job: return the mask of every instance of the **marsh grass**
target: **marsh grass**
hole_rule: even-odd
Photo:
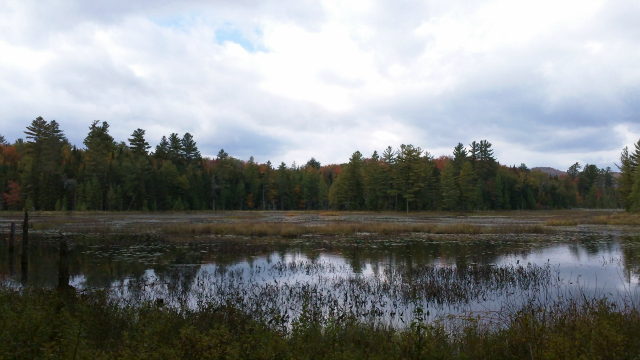
[[[360,322],[347,313],[319,319],[310,306],[292,321],[291,328],[282,328],[276,324],[254,319],[231,302],[223,303],[203,302],[196,310],[181,306],[169,307],[154,301],[124,303],[113,300],[107,291],[67,292],[48,290],[0,288],[0,357],[16,359],[50,358],[103,359],[117,358],[128,359],[242,358],[261,359],[288,358],[297,359],[362,358],[385,359],[434,358],[551,359],[603,358],[610,359],[636,359],[640,353],[640,315],[636,307],[628,303],[619,304],[603,299],[570,300],[549,304],[545,307],[531,303],[501,315],[499,322],[489,325],[474,316],[464,317],[454,329],[441,322],[426,323],[423,309],[415,309],[415,320],[402,329],[392,328],[378,323]]]
[[[557,217],[550,219],[545,222],[545,226],[576,226],[581,224],[594,225],[640,225],[640,214],[634,213],[616,213],[608,215],[603,215],[599,212],[592,214],[581,212],[582,213],[573,214],[566,216]]]
[[[467,234],[471,235],[484,234],[543,234],[552,232],[549,228],[539,225],[518,225],[484,226],[460,223],[456,224],[400,223],[385,222],[369,223],[352,223],[334,222],[323,225],[309,225],[279,222],[260,222],[256,223],[235,223],[227,224],[213,223],[199,224],[179,223],[165,225],[161,227],[162,232],[169,235],[198,235],[209,234],[218,235],[255,236],[259,237],[276,236],[292,238],[310,234],[319,235],[351,235],[359,233],[381,234],[385,235],[407,233],[448,234]]]
[[[545,222],[546,227],[547,226],[577,226],[579,223],[579,221],[575,219],[552,219]]]
[[[335,211],[328,211],[326,212],[322,212],[318,215],[323,216],[340,216],[340,213]]]

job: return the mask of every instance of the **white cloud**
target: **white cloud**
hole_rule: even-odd
[[[564,169],[577,160],[610,167],[624,145],[637,141],[638,131],[632,132],[640,118],[640,24],[640,6],[634,2],[596,1],[491,1],[474,2],[336,1],[195,1],[75,1],[45,2],[9,0],[0,4],[0,102],[0,133],[11,140],[21,136],[28,123],[37,116],[58,120],[72,142],[80,145],[93,118],[109,121],[114,138],[124,141],[135,128],[144,128],[151,143],[172,132],[194,134],[203,153],[212,156],[222,147],[232,155],[277,163],[304,163],[312,156],[324,163],[345,162],[354,150],[364,154],[409,142],[437,156],[451,151],[456,144],[486,139],[493,143],[499,160],[507,164],[549,165]]]

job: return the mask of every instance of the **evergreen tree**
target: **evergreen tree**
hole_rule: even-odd
[[[475,161],[479,160],[480,148],[480,144],[475,141],[474,141],[470,144],[469,145],[470,149],[468,153],[469,159],[475,167]]]
[[[442,209],[447,210],[454,210],[458,209],[459,194],[459,190],[456,184],[455,175],[455,170],[454,166],[451,162],[447,162],[442,169],[441,178]]]
[[[439,194],[440,191],[439,186],[441,175],[431,155],[426,150],[422,160],[423,164],[423,170],[422,189],[420,192],[421,204],[425,209],[434,210],[438,208]]]
[[[321,166],[321,165],[316,159],[312,157],[306,164],[305,167],[311,167],[317,170],[319,170]]]
[[[459,177],[458,181],[460,190],[460,196],[459,196],[461,207],[468,210],[472,210],[475,206],[476,188],[476,176],[472,166],[470,162],[465,162],[462,167]]]
[[[47,123],[42,117],[37,117],[25,131],[27,141],[25,145],[26,155],[23,159],[23,182],[27,194],[36,209],[53,210],[58,199],[63,196],[64,189],[61,185],[62,169],[62,149],[68,143],[55,119]]]
[[[491,148],[492,144],[485,140],[481,140],[477,147],[477,152],[475,165],[475,169],[478,177],[484,181],[486,181],[495,177],[495,173],[497,169],[497,164],[496,160],[493,155],[493,151]]]
[[[164,160],[168,160],[169,158],[169,153],[170,151],[169,146],[169,142],[166,137],[167,136],[163,136],[160,141],[158,145],[156,145],[155,151],[153,155],[157,159],[161,161]]]
[[[116,146],[114,139],[109,134],[109,124],[104,120],[100,126],[99,124],[99,120],[95,120],[90,127],[90,130],[83,143],[84,143],[87,149],[85,154],[87,167],[86,171],[87,177],[92,178],[97,175],[100,183],[106,180],[108,167],[111,157],[111,153],[115,150]]]
[[[454,149],[453,154],[453,165],[455,172],[456,178],[460,173],[463,166],[468,160],[468,154],[463,144],[459,142]]]
[[[382,170],[381,161],[377,151],[374,151],[370,159],[365,160],[363,173],[364,175],[364,185],[365,207],[369,210],[379,210],[384,206],[384,202],[386,198],[386,194],[384,191],[384,174]]]
[[[149,143],[145,140],[144,136],[145,134],[145,130],[138,128],[132,133],[131,138],[128,139],[132,153],[136,155],[147,155],[150,147]]]
[[[387,197],[387,210],[395,209],[397,205],[396,199],[398,194],[398,191],[395,185],[397,182],[396,164],[397,160],[397,151],[394,151],[389,145],[382,154],[382,162],[383,166],[382,177],[382,181],[384,185],[384,191]]]
[[[303,198],[305,205],[305,209],[318,209],[319,205],[319,196],[320,190],[319,185],[320,183],[318,179],[321,178],[321,174],[316,168],[311,165],[307,165],[302,172],[302,182]]]
[[[180,138],[177,133],[172,133],[169,137],[169,146],[168,148],[169,158],[176,164],[180,163],[180,160],[182,160],[183,152],[183,144]]]
[[[261,200],[259,196],[260,188],[260,177],[259,179],[260,168],[252,156],[249,161],[245,164],[243,173],[245,181],[245,187],[247,192],[245,204],[248,209],[253,209],[259,206],[257,202]]]
[[[635,212],[640,212],[640,171],[635,171],[634,176],[634,183],[632,187],[631,191],[628,197],[628,210]]]
[[[192,160],[197,160],[201,159],[201,155],[191,134],[187,132],[183,137],[181,141],[181,147],[179,151],[182,159],[183,159],[188,163],[194,161]],[[169,147],[171,148],[174,146],[172,145]]]
[[[327,209],[328,203],[329,190],[327,184],[322,176],[317,176],[318,186],[318,203],[321,209]]]
[[[577,178],[580,173],[581,167],[581,165],[577,162],[570,167],[569,168],[567,171],[568,176],[573,180]]]
[[[503,178],[499,172],[498,173],[495,178],[494,183],[494,190],[492,194],[492,199],[494,203],[493,206],[494,209],[502,209],[504,205],[504,190]]]
[[[348,209],[357,210],[364,208],[364,175],[363,171],[364,159],[362,155],[359,151],[355,151],[352,155],[347,166],[341,176],[344,176],[344,183],[347,193],[346,205]]]
[[[289,209],[290,203],[289,201],[290,195],[289,178],[286,164],[283,162],[281,162],[276,173],[276,179],[277,197],[280,209],[282,210]]]
[[[232,172],[231,160],[228,154],[222,148],[217,155],[216,161],[217,165],[215,174],[217,181],[218,195],[215,197],[219,200],[219,205],[222,210],[226,210],[228,205],[230,205],[231,194],[232,176],[231,172]]]
[[[630,210],[632,205],[629,197],[632,191],[634,184],[634,180],[637,167],[634,163],[634,161],[628,151],[626,146],[621,153],[620,161],[620,165],[617,165],[621,173],[621,175],[618,181],[618,192],[620,200],[625,209]]]
[[[415,147],[412,145],[406,145],[402,144],[397,156],[397,163],[396,167],[397,177],[396,175],[397,186],[406,203],[406,211],[409,212],[409,204],[416,200],[416,194],[421,190],[423,177],[422,154],[422,149]]]

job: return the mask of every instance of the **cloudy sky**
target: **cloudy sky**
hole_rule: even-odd
[[[277,1],[227,0],[208,1],[188,0],[66,0],[4,0],[0,2],[0,133],[10,141],[23,136],[24,128],[38,116],[58,121],[71,142],[81,147],[92,119],[106,120],[115,139],[124,142],[136,128],[144,128],[151,145],[173,132],[193,134],[203,155],[215,156],[222,147],[235,158],[302,164],[313,156],[323,164],[345,162],[356,149],[368,156],[375,150],[407,144],[418,146],[437,156],[451,153],[455,144],[488,139],[500,163],[551,166],[564,170],[576,161],[614,167],[622,148],[640,140],[640,2],[635,0],[597,1],[529,1],[281,0]]]

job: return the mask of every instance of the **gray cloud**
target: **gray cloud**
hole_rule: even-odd
[[[214,156],[221,147],[236,157],[301,163],[314,156],[323,163],[344,162],[355,149],[366,153],[409,142],[430,151],[451,151],[456,144],[486,139],[494,143],[499,160],[565,168],[576,160],[611,167],[621,149],[640,134],[640,21],[640,5],[636,2],[606,2],[599,7],[559,1],[559,9],[529,23],[522,14],[490,14],[507,3],[480,2],[426,3],[377,1],[360,9],[355,3],[224,1],[75,1],[57,2],[11,1],[0,3],[0,51],[9,54],[0,59],[0,131],[9,141],[23,136],[24,128],[37,116],[58,120],[71,141],[80,146],[92,119],[109,121],[114,138],[124,141],[136,127],[145,128],[150,142],[155,144],[163,134],[192,132],[204,155]],[[226,28],[256,45],[248,52],[230,39],[222,44],[215,31]],[[335,53],[308,57],[304,53],[316,49]]]

